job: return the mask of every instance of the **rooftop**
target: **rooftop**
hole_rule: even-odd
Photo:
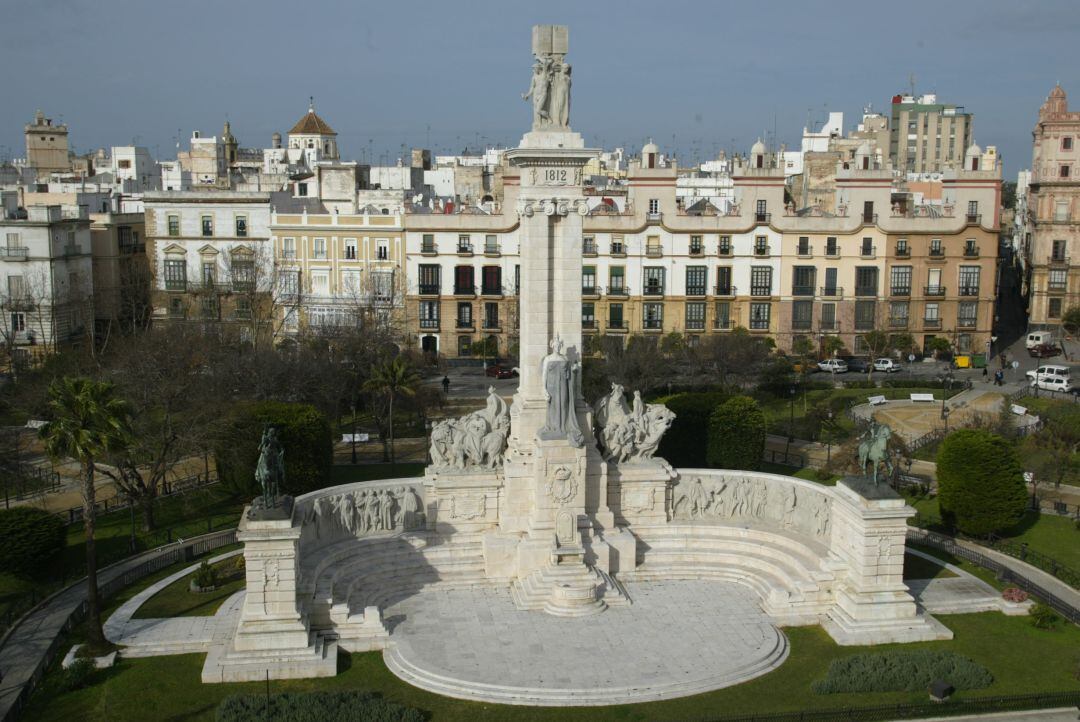
[[[297,122],[289,132],[291,134],[307,134],[336,135],[336,133],[323,119],[316,114],[313,107],[310,107],[308,112]]]

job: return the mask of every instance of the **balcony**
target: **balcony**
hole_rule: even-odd
[[[893,286],[890,290],[890,295],[895,296],[901,296],[906,297],[911,295],[911,290],[910,286]]]
[[[599,288],[593,284],[589,286],[582,286],[581,292],[582,296],[593,297],[598,297],[600,294]]]
[[[751,296],[758,297],[771,297],[771,286],[751,286]]]
[[[908,318],[905,317],[901,318],[889,318],[888,323],[890,328],[897,329],[904,329],[908,327]]]
[[[704,297],[706,294],[706,286],[688,286],[686,292],[686,296],[691,297]]]
[[[771,223],[771,213],[763,212],[755,212],[755,223]]]
[[[944,297],[946,292],[946,287],[942,286],[924,286],[924,295],[928,297]]]
[[[625,332],[627,328],[625,320],[621,319],[609,319],[607,323],[607,329],[611,331],[621,331]]]
[[[649,245],[646,249],[646,256],[650,258],[659,258],[663,256],[663,251],[662,246],[656,245]]]
[[[646,220],[650,222],[660,222],[662,219],[662,213],[658,211],[651,211],[646,213]]]
[[[486,318],[483,323],[482,330],[497,333],[501,332],[501,327],[498,318]]]
[[[791,331],[807,332],[812,330],[812,319],[793,319],[791,323]]]
[[[876,225],[878,221],[878,214],[874,213],[863,213],[861,217],[863,225]]]
[[[820,288],[820,296],[827,298],[843,298],[843,288],[839,287],[831,287],[828,286]]]
[[[959,289],[959,295],[962,296],[974,297],[979,295],[979,286],[961,286]]]
[[[700,257],[704,255],[704,250],[703,246],[694,246],[692,245],[689,250],[689,255],[692,257]]]
[[[876,246],[872,245],[864,245],[860,247],[860,257],[865,258],[871,258],[876,257]]]
[[[188,286],[186,279],[165,279],[165,290],[170,291],[176,291],[183,292],[187,290]]]
[[[646,285],[643,290],[643,295],[648,296],[664,296],[664,287],[660,285]]]
[[[828,331],[833,331],[837,330],[838,326],[835,319],[826,319],[822,318],[819,325],[819,330],[823,332]]]
[[[957,322],[957,328],[975,328],[977,325],[977,318],[972,318],[958,317]]]
[[[420,328],[427,330],[435,330],[439,329],[440,325],[440,318],[420,318]]]
[[[499,297],[503,296],[504,290],[502,286],[488,286],[482,286],[481,293],[482,296],[495,297]]]
[[[750,324],[750,331],[769,331],[769,320],[765,319],[751,319]]]
[[[732,255],[732,250],[730,246],[719,245],[718,248],[718,256],[722,256],[727,257]]]
[[[798,285],[792,287],[792,296],[799,296],[812,297],[814,294],[814,287],[807,285]]]
[[[582,251],[584,256],[594,257],[598,255],[597,250],[597,246],[595,241],[584,241],[583,244]]]
[[[465,319],[457,318],[456,321],[456,327],[459,331],[464,330],[471,331],[475,329],[474,322],[470,319]]]
[[[929,258],[934,259],[942,259],[946,256],[943,248],[930,248],[928,254]]]
[[[663,323],[662,319],[643,319],[643,329],[647,331],[661,331],[663,327]]]
[[[737,290],[733,285],[728,284],[726,285],[717,285],[714,289],[714,295],[722,297],[732,297],[736,296]]]
[[[980,254],[978,246],[965,246],[963,253],[964,258],[978,258]]]
[[[591,330],[596,328],[595,319],[589,319],[583,318],[581,324],[583,329]]]
[[[1067,290],[1067,283],[1055,282],[1048,282],[1047,289],[1048,293],[1065,293]]]
[[[611,248],[610,255],[613,257],[622,258],[626,257],[625,245],[621,243],[612,243]]]
[[[966,214],[966,222],[969,224],[981,224],[981,214],[970,214]]]
[[[473,256],[473,249],[472,244],[465,244],[459,243],[457,247],[457,254],[460,256]]]
[[[1053,266],[1070,266],[1070,257],[1059,254],[1053,254],[1048,257],[1047,264]]]
[[[826,245],[825,252],[825,256],[829,258],[836,258],[840,256],[840,253],[838,245]]]
[[[471,286],[459,285],[455,284],[454,289],[454,295],[459,296],[475,296],[476,292],[475,286]]]
[[[615,285],[617,286],[609,286],[606,294],[610,297],[618,297],[625,298],[629,296],[629,286]]]
[[[877,297],[877,287],[856,287],[855,292],[855,296],[864,298],[869,297]]]
[[[424,256],[433,256],[437,255],[437,250],[434,242],[428,243],[424,242],[426,243],[422,243],[420,253]]]
[[[250,321],[252,318],[252,309],[242,309],[238,308],[234,310],[234,320],[241,321]]]
[[[900,258],[910,258],[911,254],[910,248],[906,246],[902,248],[898,246],[895,250],[895,257]]]
[[[721,331],[731,330],[734,328],[734,324],[730,318],[715,318],[712,326],[714,330]]]
[[[770,250],[768,246],[756,246],[754,249],[754,257],[770,257]]]
[[[424,296],[437,296],[441,293],[441,288],[439,284],[419,284],[419,295]]]
[[[801,258],[810,258],[813,256],[812,247],[808,245],[799,245],[796,249],[796,255]]]
[[[923,318],[923,327],[930,330],[937,329],[941,329],[941,322],[940,318]]]
[[[485,245],[484,251],[484,255],[490,257],[497,257],[501,255],[500,246],[496,243],[497,244],[489,244]]]
[[[28,247],[22,246],[8,246],[6,247],[0,247],[0,258],[10,260],[19,261],[26,260],[28,256]]]

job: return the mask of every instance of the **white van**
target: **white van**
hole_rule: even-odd
[[[1054,334],[1050,331],[1038,331],[1027,334],[1026,348],[1030,350],[1034,347],[1046,344],[1051,344],[1055,343]]]
[[[1070,377],[1070,367],[1058,365],[1043,365],[1032,371],[1026,372],[1027,378],[1033,382],[1039,381],[1049,378],[1062,378],[1068,380]]]

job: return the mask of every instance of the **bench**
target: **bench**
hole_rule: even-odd
[[[885,403],[886,399],[884,395],[879,395],[877,396],[872,396],[868,398],[868,403],[872,406],[880,405]]]
[[[934,402],[935,400],[933,393],[910,393],[910,400],[913,402]]]

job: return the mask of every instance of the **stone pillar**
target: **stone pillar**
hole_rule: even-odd
[[[903,579],[903,568],[907,521],[916,512],[889,486],[872,484],[863,479],[843,479],[836,487],[837,496],[832,505],[830,517],[831,530],[830,554],[840,567],[846,570],[835,588],[836,600],[823,626],[840,645],[857,645],[952,639],[952,632],[928,615],[920,612]]]

